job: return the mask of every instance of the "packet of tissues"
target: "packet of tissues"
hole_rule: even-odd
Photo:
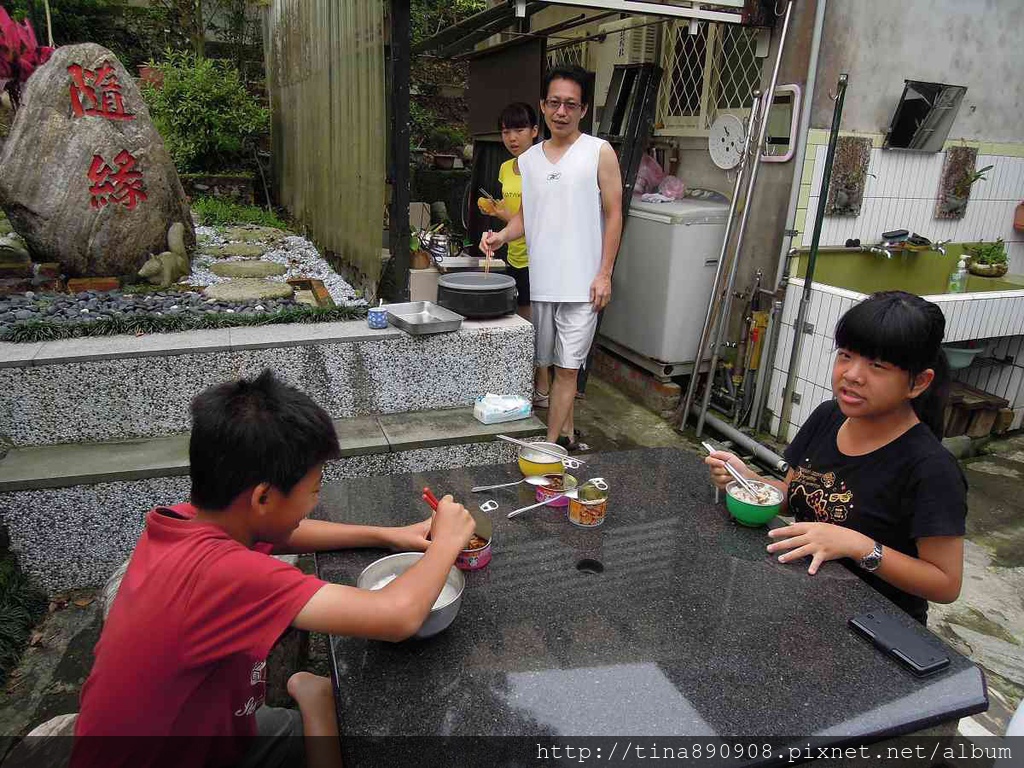
[[[529,417],[532,412],[532,404],[529,399],[519,396],[501,395],[489,393],[476,399],[474,409],[474,415],[476,419],[485,424],[492,424],[519,420]]]

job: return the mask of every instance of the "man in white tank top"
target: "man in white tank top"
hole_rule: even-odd
[[[522,182],[522,209],[501,232],[484,234],[480,248],[489,256],[502,245],[525,235],[530,261],[532,316],[536,338],[535,363],[540,370],[555,365],[555,377],[551,383],[547,441],[573,444],[573,410],[578,370],[585,364],[596,329],[598,314],[611,299],[611,276],[620,241],[622,226],[622,183],[615,150],[605,141],[580,132],[579,125],[589,106],[588,76],[580,67],[557,67],[546,75],[541,109],[552,138],[532,147],[518,158]]]

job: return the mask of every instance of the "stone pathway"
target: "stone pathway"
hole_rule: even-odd
[[[248,300],[277,294],[289,287],[286,281],[297,278],[320,279],[337,306],[362,306],[367,303],[325,260],[312,242],[305,238],[272,227],[237,226],[233,227],[196,227],[198,247],[192,262],[192,274],[183,281],[189,284],[207,286],[207,296],[222,295],[215,287],[230,281],[246,280],[253,281],[231,288],[230,295],[242,295]],[[277,285],[276,292],[270,285]]]

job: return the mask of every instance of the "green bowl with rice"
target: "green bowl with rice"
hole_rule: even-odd
[[[753,527],[763,526],[776,516],[781,509],[783,500],[782,492],[769,484],[748,479],[749,484],[757,490],[759,498],[755,498],[736,481],[731,482],[726,488],[726,507],[733,518],[742,525]]]

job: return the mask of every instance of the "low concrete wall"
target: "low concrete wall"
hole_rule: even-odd
[[[145,515],[154,506],[174,504],[188,499],[190,488],[189,477],[161,477],[134,481],[103,483],[0,494],[0,506],[10,537],[12,549],[18,554],[21,566],[34,582],[50,594],[71,588],[102,585],[113,570],[130,555],[143,529]],[[328,464],[325,470],[325,481],[374,475],[435,470],[513,461],[516,455],[514,446],[499,442],[485,442],[348,457]],[[430,511],[424,506],[424,517]]]
[[[465,322],[459,332],[415,337],[395,328],[370,331],[364,321],[241,328],[133,337],[90,338],[31,344],[0,343],[0,438],[15,446],[132,439],[188,432],[189,404],[193,396],[209,385],[272,368],[285,380],[308,393],[335,418],[470,406],[477,396],[489,392],[530,396],[532,390],[533,328],[528,322],[514,316],[493,321]]]

